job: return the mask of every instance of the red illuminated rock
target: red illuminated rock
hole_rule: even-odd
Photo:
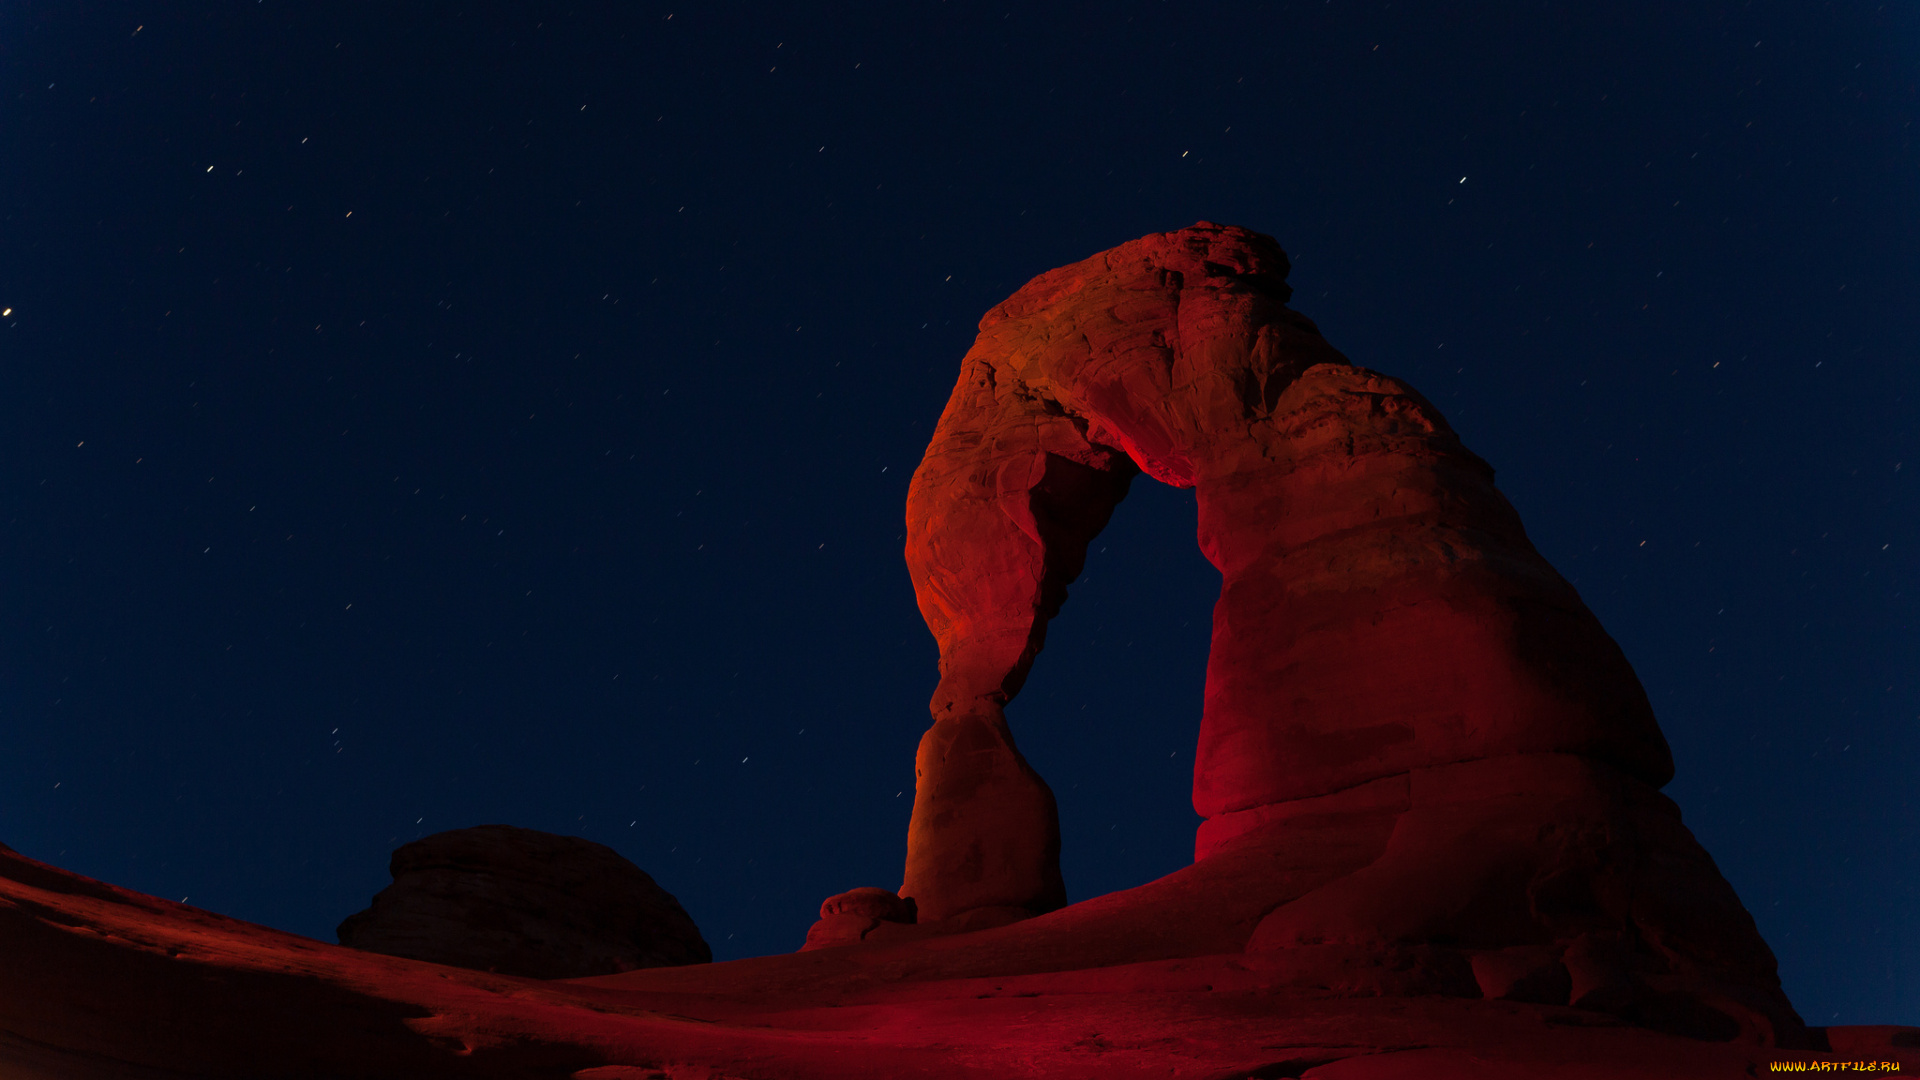
[[[988,313],[909,492],[907,557],[923,615],[941,646],[941,678],[922,746],[904,889],[930,919],[991,903],[1047,910],[1061,903],[1053,797],[1016,750],[1002,710],[1018,691],[1087,549],[1138,471],[1198,492],[1200,548],[1222,573],[1194,786],[1194,807],[1210,821],[1420,768],[1519,753],[1563,752],[1591,756],[1655,788],[1671,777],[1670,756],[1632,669],[1572,589],[1534,550],[1486,464],[1465,448],[1430,403],[1400,381],[1349,364],[1287,300],[1287,258],[1269,237],[1209,224],[1145,238],[1038,277]]]
[[[1660,791],[1670,757],[1633,671],[1573,590],[1534,550],[1486,464],[1464,448],[1432,405],[1397,380],[1352,366],[1287,306],[1286,258],[1268,237],[1208,224],[1133,242],[1036,279],[988,315],[909,493],[907,562],[942,661],[931,726],[920,744],[904,886],[830,897],[800,953],[546,983],[325,945],[87,880],[0,850],[0,1075],[98,1080],[169,1076],[552,1077],[556,1080],[1215,1077],[1731,1080],[1768,1073],[1772,1062],[1900,1061],[1920,1073],[1920,1030],[1890,1027],[1806,1028],[1780,990],[1773,957],[1735,894]],[[1198,489],[1200,547],[1222,573],[1193,796],[1202,817],[1192,864],[1155,882],[1064,907],[1054,796],[1017,749],[1006,715],[1095,536],[1138,473]]]
[[[1205,223],[1144,238],[1038,277],[987,314],[909,492],[906,553],[921,610],[941,649],[940,678],[916,761],[918,779],[901,894],[916,901],[922,922],[951,922],[978,908],[1045,913],[1063,902],[1054,796],[1017,750],[1006,715],[1088,550],[1137,472],[1197,491],[1199,548],[1221,573],[1193,790],[1199,860],[1331,795],[1379,785],[1393,820],[1387,841],[1346,873],[1301,896],[1257,884],[1271,911],[1250,938],[1252,952],[1308,951],[1365,982],[1384,956],[1416,957],[1386,981],[1404,990],[1560,998],[1657,1023],[1707,1029],[1753,1023],[1798,1027],[1752,919],[1657,791],[1672,775],[1671,758],[1636,675],[1571,586],[1536,552],[1485,462],[1466,449],[1433,405],[1399,380],[1352,365],[1287,303],[1287,259],[1270,237]],[[1526,971],[1505,971],[1517,948],[1552,957]]]
[[[645,872],[608,847],[590,841],[501,825],[489,825],[438,833],[398,848],[390,861],[394,882],[375,896],[370,908],[347,918],[338,929],[339,942],[352,948],[462,967],[539,978],[565,978],[607,974],[648,967],[709,962],[711,951],[683,907]]]
[[[22,1080],[132,1080],[349,1076],[370,1080],[642,1080],[693,1076],[742,1080],[946,1080],[1302,1077],[1307,1080],[1743,1080],[1768,1073],[1770,1062],[1904,1061],[1914,1074],[1920,1030],[1889,1026],[1812,1030],[1800,1048],[1778,1046],[1757,1028],[1714,1042],[1628,1026],[1583,1009],[1437,993],[1381,997],[1379,987],[1445,984],[1464,994],[1456,964],[1411,952],[1362,966],[1302,950],[1241,953],[1261,909],[1241,889],[1276,878],[1272,855],[1258,846],[1226,850],[1163,881],[995,929],[902,944],[869,944],[723,963],[647,969],[585,980],[544,982],[369,953],[302,938],[85,879],[0,850],[0,1076]],[[1282,892],[1310,887],[1381,840],[1373,801],[1333,795],[1313,815],[1271,823],[1298,853]],[[1192,918],[1196,900],[1227,896],[1214,921]]]
[[[917,912],[912,900],[904,900],[893,892],[875,887],[862,887],[829,898],[821,904],[819,921],[809,930],[803,950],[859,942],[884,925],[909,925],[917,922]]]

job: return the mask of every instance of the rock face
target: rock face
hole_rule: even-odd
[[[502,825],[487,825],[435,834],[396,849],[390,862],[393,883],[374,897],[371,908],[346,918],[337,930],[340,943],[351,948],[461,967],[546,979],[612,974],[642,968],[711,962],[711,950],[677,900],[643,871],[608,847],[585,840]]]
[[[1315,815],[1364,791],[1377,818],[1356,824],[1324,816],[1320,843],[1355,828],[1366,856],[1313,892],[1289,897],[1282,881],[1302,852],[1281,849],[1267,893],[1272,909],[1248,940],[1248,951],[1347,950],[1362,969],[1395,950],[1423,949],[1430,990],[1583,1001],[1623,1012],[1686,1014],[1696,1027],[1800,1023],[1778,988],[1773,959],[1736,896],[1657,790],[1672,777],[1671,757],[1635,673],[1574,590],[1534,549],[1486,463],[1465,448],[1435,407],[1405,383],[1353,365],[1287,304],[1287,258],[1270,237],[1204,222],[1179,232],[1149,236],[1038,277],[986,315],[908,495],[906,555],[922,614],[940,645],[940,679],[916,761],[918,775],[901,896],[913,900],[926,935],[982,910],[1040,915],[1064,904],[1054,795],[1017,750],[1003,710],[1019,691],[1088,549],[1137,473],[1197,491],[1200,549],[1221,573],[1193,788],[1199,861],[1260,836],[1272,821]]]
[[[989,314],[909,495],[908,563],[943,660],[920,768],[902,889],[860,888],[829,899],[800,953],[560,981],[513,978],[706,959],[692,922],[641,873],[597,844],[496,827],[444,834],[395,853],[395,884],[341,935],[380,950],[503,972],[461,970],[315,942],[91,881],[0,849],[0,1075],[36,1078],[263,1077],[881,1080],[900,1076],[1114,1078],[1724,1080],[1874,1061],[1873,1071],[1920,1073],[1920,1029],[1806,1027],[1780,991],[1771,954],[1739,900],[1658,789],[1671,772],[1666,748],[1631,669],[1571,588],[1534,551],[1484,463],[1463,448],[1431,405],[1400,382],[1350,365],[1286,304],[1285,257],[1265,236],[1205,224],[1140,240],[1039,278]],[[1204,816],[1192,864],[1151,883],[1063,907],[1053,795],[1017,751],[1005,715],[1086,552],[1136,472],[1198,488],[1201,547],[1222,572],[1193,800]],[[675,953],[639,927],[680,927]],[[534,940],[541,961],[511,959]]]

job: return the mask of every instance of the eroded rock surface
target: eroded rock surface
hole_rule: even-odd
[[[337,934],[341,944],[362,950],[499,973],[549,979],[604,975],[642,968],[710,962],[711,950],[679,902],[638,867],[608,847],[587,840],[502,825],[487,825],[435,834],[396,849],[389,864],[394,882],[374,897],[371,907],[342,921]]]
[[[934,940],[835,948],[722,963],[646,969],[586,980],[543,981],[448,967],[334,946],[92,881],[0,849],[0,1077],[24,1080],[257,1080],[262,1077],[352,1077],[370,1080],[654,1080],[668,1076],[755,1080],[996,1080],[1025,1075],[1061,1080],[1298,1076],[1312,1080],[1752,1080],[1780,1063],[1831,1072],[1847,1061],[1898,1061],[1920,1070],[1920,1029],[1893,1026],[1814,1029],[1793,1049],[1755,1029],[1718,1042],[1648,1030],[1565,1005],[1482,999],[1461,988],[1462,972],[1431,946],[1366,967],[1332,961],[1335,946],[1247,954],[1238,950],[1261,912],[1248,886],[1273,879],[1272,847],[1234,845],[1161,881],[1006,926]],[[1310,888],[1381,842],[1379,797],[1325,796],[1316,811],[1264,826],[1298,853],[1285,892]],[[1381,996],[1381,984],[1460,989],[1461,993]],[[1217,919],[1195,917],[1207,903],[1225,904]]]
[[[1140,240],[1037,279],[988,316],[910,494],[908,561],[943,663],[920,768],[903,889],[860,888],[829,899],[800,953],[553,982],[326,945],[84,878],[0,849],[0,1075],[89,1079],[289,1076],[615,1080],[690,1076],[799,1080],[1215,1077],[1736,1080],[1786,1067],[1831,1072],[1847,1061],[1920,1071],[1920,1029],[1894,1026],[1806,1028],[1779,989],[1772,956],[1737,897],[1664,796],[1668,753],[1631,669],[1569,586],[1533,550],[1485,464],[1462,447],[1432,406],[1398,381],[1348,365],[1286,301],[1285,258],[1267,237],[1205,224]],[[1062,907],[1052,793],[1017,752],[1005,714],[1093,537],[1137,471],[1198,488],[1201,545],[1223,574],[1193,796],[1203,815],[1193,863],[1154,882]],[[519,847],[521,830],[469,830],[468,847],[395,861],[396,878],[419,879],[412,935],[561,939],[626,917],[553,922],[555,891],[572,906],[632,868],[589,850],[577,875],[549,848]],[[682,958],[706,957],[689,920]]]
[[[1199,864],[1282,819],[1310,818],[1321,801],[1372,788],[1388,832],[1362,859],[1305,894],[1284,885],[1301,852],[1276,849],[1269,881],[1252,886],[1269,912],[1246,941],[1248,952],[1312,954],[1380,991],[1551,998],[1699,1032],[1801,1024],[1779,989],[1772,956],[1744,908],[1658,789],[1672,777],[1670,753],[1634,671],[1571,586],[1535,550],[1487,464],[1464,446],[1435,406],[1402,381],[1352,364],[1286,303],[1288,260],[1271,237],[1207,223],[1146,237],[1036,278],[986,315],[908,495],[906,554],[921,611],[940,648],[940,679],[921,746],[901,896],[915,901],[922,937],[984,911],[1043,914],[1064,904],[1055,797],[1018,751],[1006,716],[1088,551],[1137,473],[1197,491],[1199,547],[1221,573],[1193,786]],[[1350,826],[1328,817],[1322,842]]]

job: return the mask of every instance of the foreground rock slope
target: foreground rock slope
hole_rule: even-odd
[[[1214,859],[1153,884],[999,928],[895,945],[870,944],[707,965],[647,969],[586,980],[537,981],[373,954],[307,939],[94,882],[0,849],[0,1075],[12,1080],[144,1080],[356,1077],[360,1080],[898,1080],[902,1078],[1097,1080],[1303,1078],[1318,1080],[1746,1080],[1776,1063],[1920,1059],[1920,1030],[1895,1027],[1811,1029],[1809,1049],[1779,1049],[1750,1034],[1720,1043],[1649,1031],[1589,1010],[1439,994],[1379,996],[1312,972],[1313,958],[1235,950],[1260,914],[1250,903],[1216,927],[1152,916],[1154,906],[1208,888],[1230,890],[1266,875],[1264,858]]]
[[[542,1077],[601,1080],[959,1077],[1434,1078],[1726,1078],[1759,1076],[1780,1064],[1920,1060],[1920,1030],[1806,1027],[1779,988],[1772,956],[1737,897],[1659,789],[1672,774],[1666,746],[1631,667],[1573,590],[1534,550],[1491,473],[1411,387],[1349,363],[1287,304],[1286,257],[1269,237],[1205,223],[1133,242],[1040,277],[988,314],[909,495],[907,557],[923,613],[941,648],[941,677],[922,744],[903,884],[829,897],[799,953],[548,982],[339,948],[117,889],[0,850],[0,1075],[31,1077]],[[1191,866],[1140,887],[1064,906],[1053,793],[1019,753],[1006,715],[1095,536],[1138,473],[1198,489],[1200,546],[1222,573],[1193,798],[1203,818]]]

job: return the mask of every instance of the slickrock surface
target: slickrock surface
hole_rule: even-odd
[[[587,840],[501,825],[488,825],[434,834],[396,849],[389,864],[394,882],[375,896],[370,908],[347,918],[338,929],[339,942],[351,948],[456,966],[545,979],[611,974],[640,968],[710,962],[711,950],[679,902],[642,870],[608,847]]]
[[[0,850],[0,1075],[12,1080],[155,1080],[355,1077],[359,1080],[1001,1080],[1235,1080],[1295,1076],[1316,1080],[1740,1080],[1766,1075],[1772,1062],[1906,1061],[1910,1075],[1920,1075],[1920,1030],[1892,1026],[1813,1029],[1807,1051],[1770,1047],[1754,1032],[1721,1043],[1644,1030],[1591,1010],[1437,994],[1380,997],[1315,973],[1316,957],[1235,950],[1259,913],[1250,901],[1213,927],[1154,909],[1207,889],[1235,892],[1268,874],[1267,857],[1211,859],[1159,882],[995,929],[920,942],[860,945],[716,964],[647,969],[587,980],[546,982],[435,965],[327,944],[115,888]],[[1301,871],[1301,886],[1325,872]]]
[[[90,881],[0,849],[0,1075],[34,1078],[293,1077],[735,1080],[1031,1078],[1732,1080],[1768,1074],[1776,1063],[1897,1062],[1920,1074],[1920,1029],[1806,1027],[1783,994],[1756,925],[1664,795],[1671,758],[1634,673],[1575,592],[1534,550],[1488,468],[1411,387],[1346,362],[1287,301],[1286,258],[1269,237],[1205,223],[1133,242],[1038,278],[988,314],[909,494],[907,562],[941,657],[899,891],[867,887],[829,898],[799,953],[562,981],[535,981],[326,945]],[[1200,547],[1222,572],[1193,795],[1203,822],[1192,864],[1155,882],[1064,907],[1053,794],[1017,750],[1006,715],[1095,536],[1138,473],[1198,489]],[[476,893],[448,879],[419,893],[446,912]],[[519,919],[531,906],[518,884],[481,891]]]

